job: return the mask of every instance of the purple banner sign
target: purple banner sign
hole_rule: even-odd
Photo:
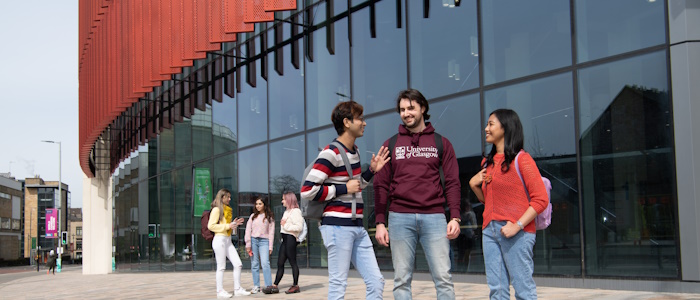
[[[57,238],[58,236],[58,209],[46,209],[46,238]]]

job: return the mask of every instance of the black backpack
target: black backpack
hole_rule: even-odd
[[[215,235],[212,231],[208,229],[208,223],[210,214],[210,210],[206,210],[202,212],[201,223],[201,234],[204,238],[204,239],[208,241],[212,241]]]

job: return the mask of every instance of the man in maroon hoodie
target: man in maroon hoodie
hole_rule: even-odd
[[[424,122],[430,118],[428,102],[418,90],[410,89],[400,92],[397,98],[397,110],[403,122],[398,133],[388,166],[379,171],[374,178],[376,230],[376,240],[382,245],[391,247],[393,265],[395,273],[393,294],[395,299],[412,299],[411,284],[417,242],[421,242],[436,289],[438,299],[456,299],[450,271],[449,240],[458,237],[460,230],[460,184],[458,174],[458,166],[453,147],[447,139],[436,134],[431,124]],[[450,210],[450,222],[446,220],[444,206],[446,202]],[[444,191],[441,182],[440,167],[441,163],[444,174]],[[441,141],[443,150],[441,156],[436,141]],[[382,144],[389,148],[391,138]],[[387,204],[389,204],[388,227],[387,232]]]

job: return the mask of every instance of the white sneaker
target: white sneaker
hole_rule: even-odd
[[[233,295],[224,290],[223,290],[217,293],[217,299],[227,299],[232,297]]]
[[[251,294],[251,293],[247,291],[243,288],[242,287],[234,291],[234,295],[237,296],[246,296]]]
[[[251,289],[250,293],[253,294],[255,294],[260,292],[260,287],[256,286],[255,286]]]

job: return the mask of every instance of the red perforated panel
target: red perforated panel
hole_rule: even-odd
[[[264,8],[264,0],[246,0],[244,22],[249,23],[261,22],[274,21],[274,12],[266,12]]]
[[[210,32],[209,41],[213,43],[217,43],[230,42],[236,41],[236,33],[226,33],[225,28],[225,5],[224,0],[207,0],[210,4],[211,15],[210,18]]]
[[[227,0],[225,3],[226,14],[225,15],[225,33],[235,33],[252,32],[254,29],[254,24],[248,24],[244,23],[245,9],[245,0]]]
[[[296,10],[297,6],[297,0],[265,0],[264,3],[264,10],[267,11],[271,11],[292,10]]]
[[[199,52],[217,51],[221,49],[221,44],[217,43],[210,43],[210,29],[211,7],[209,0],[199,0],[195,2],[195,35],[196,41],[195,50]]]

